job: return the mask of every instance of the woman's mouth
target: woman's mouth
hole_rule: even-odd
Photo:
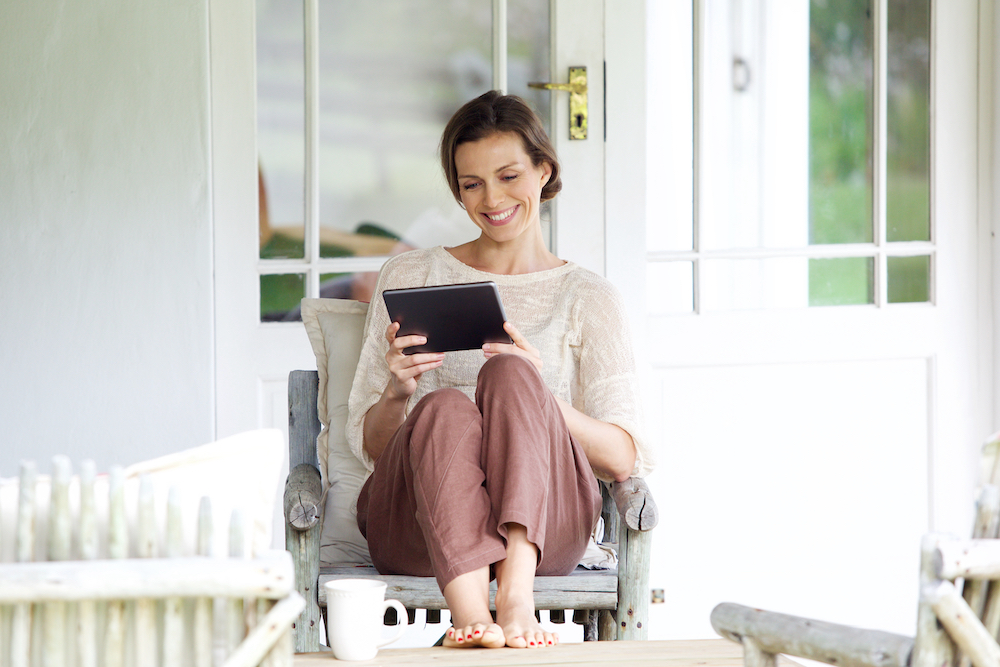
[[[519,207],[519,204],[512,207],[498,212],[481,214],[486,218],[488,223],[494,226],[500,226],[505,224],[511,220]]]

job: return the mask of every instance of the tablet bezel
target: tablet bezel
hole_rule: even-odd
[[[382,295],[391,321],[402,324],[396,336],[421,335],[427,337],[427,344],[406,348],[403,353],[444,352],[479,349],[487,342],[513,343],[503,328],[506,317],[496,284],[491,281],[484,282],[385,290]]]

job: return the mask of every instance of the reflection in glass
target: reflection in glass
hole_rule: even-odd
[[[809,121],[810,129],[809,238],[811,244],[873,242],[872,209],[872,97],[873,29],[871,0],[812,0],[810,7],[810,44]]]
[[[914,256],[910,257],[887,257],[888,302],[893,303],[929,302],[930,298],[930,256]]]
[[[301,0],[257,0],[256,12],[257,26],[257,115],[258,119],[260,258],[304,258],[304,141],[303,4]]]
[[[706,3],[701,21],[704,34],[699,54],[697,148],[699,244],[701,250],[795,247],[809,243],[808,215],[809,111],[809,3],[770,3],[757,0],[731,0]]]
[[[888,7],[887,181],[886,206],[887,224],[886,235],[888,241],[930,241],[929,209],[930,173],[929,169],[930,143],[929,126],[930,74],[930,0],[890,0]]]
[[[809,305],[809,267],[807,258],[793,257],[781,257],[761,259],[724,259],[703,261],[700,278],[702,290],[702,309],[706,311],[804,307]]]
[[[693,313],[693,296],[694,292],[693,277],[693,262],[687,261],[676,262],[656,262],[647,264],[647,284],[650,288],[647,292],[647,313],[654,316]]]
[[[508,0],[507,9],[508,48],[507,89],[509,93],[524,98],[540,117],[547,134],[551,135],[551,106],[552,92],[527,87],[528,82],[550,80],[550,2],[546,0]]]
[[[874,303],[874,259],[870,257],[850,257],[848,258],[818,258],[809,260],[809,306],[857,305]]]
[[[320,5],[320,183],[321,257],[384,255],[409,248],[459,244],[474,237],[475,229],[455,202],[443,178],[436,149],[446,121],[461,104],[490,89],[492,82],[492,9],[490,0],[443,3],[438,0],[359,2],[352,0],[324,0]]]
[[[301,316],[298,309],[301,300],[305,295],[305,274],[300,274],[260,275],[260,315],[261,321],[301,321]]]

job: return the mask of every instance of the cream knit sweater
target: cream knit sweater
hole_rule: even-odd
[[[384,334],[390,322],[381,293],[389,289],[489,281],[497,284],[507,317],[541,354],[543,380],[552,392],[588,416],[621,427],[631,435],[638,451],[633,475],[644,476],[652,469],[652,456],[642,431],[641,408],[631,340],[621,297],[613,285],[599,275],[569,262],[556,268],[528,274],[506,275],[487,273],[465,265],[440,246],[401,254],[389,260],[381,271],[368,313],[361,355],[349,401],[347,439],[352,451],[371,472],[374,463],[363,448],[363,420],[368,410],[378,401],[391,377],[384,357],[389,347]],[[478,372],[486,360],[481,350],[447,352],[443,366],[423,374],[414,395],[408,400],[407,413],[424,395],[439,388],[456,387],[474,400]]]

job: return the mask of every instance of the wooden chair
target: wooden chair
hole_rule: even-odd
[[[126,507],[124,472],[116,467],[106,480],[108,513],[100,516],[97,507],[104,507],[93,463],[85,462],[78,480],[71,479],[69,459],[56,457],[47,506],[32,462],[22,464],[18,486],[15,562],[0,563],[0,664],[15,667],[77,665],[83,667],[132,665],[174,667],[192,665],[208,667],[225,659],[225,667],[264,665],[292,666],[291,625],[305,604],[294,588],[294,569],[288,553],[279,551],[243,556],[243,522],[235,512],[230,530],[231,556],[210,557],[213,538],[210,499],[202,497],[197,530],[197,555],[185,557],[179,494],[172,490],[167,505],[165,544],[160,547],[151,484],[146,477],[140,483],[137,507]],[[36,519],[48,525],[43,540],[36,539]],[[129,535],[129,516],[135,516],[134,529]],[[45,553],[36,553],[35,545],[46,544]]]
[[[713,627],[721,636],[743,645],[745,666],[750,667],[775,666],[777,653],[815,660],[842,667],[969,667],[1000,667],[1000,649],[996,639],[1000,630],[1000,540],[996,539],[1000,525],[1000,488],[988,483],[980,492],[972,540],[960,540],[937,534],[926,535],[921,546],[920,597],[915,638],[829,623],[727,603],[719,604],[710,615]]]
[[[308,602],[294,630],[296,652],[319,651],[319,621],[321,609],[325,610],[325,582],[334,579],[360,576],[384,580],[389,584],[387,596],[400,600],[408,610],[411,620],[416,609],[426,609],[428,622],[440,622],[440,610],[447,607],[433,577],[379,575],[373,568],[345,567],[319,567],[322,491],[317,458],[316,439],[320,430],[317,408],[318,377],[316,371],[293,371],[289,378],[289,423],[290,471],[285,492],[286,545],[294,558],[298,590]],[[605,542],[614,542],[617,536],[619,565],[617,570],[587,570],[580,568],[565,577],[535,577],[535,601],[537,610],[549,610],[550,621],[564,623],[564,610],[574,610],[573,621],[584,625],[585,640],[646,639],[649,596],[648,579],[651,530],[657,522],[657,509],[644,480],[633,478],[624,483],[602,486],[604,497]]]

